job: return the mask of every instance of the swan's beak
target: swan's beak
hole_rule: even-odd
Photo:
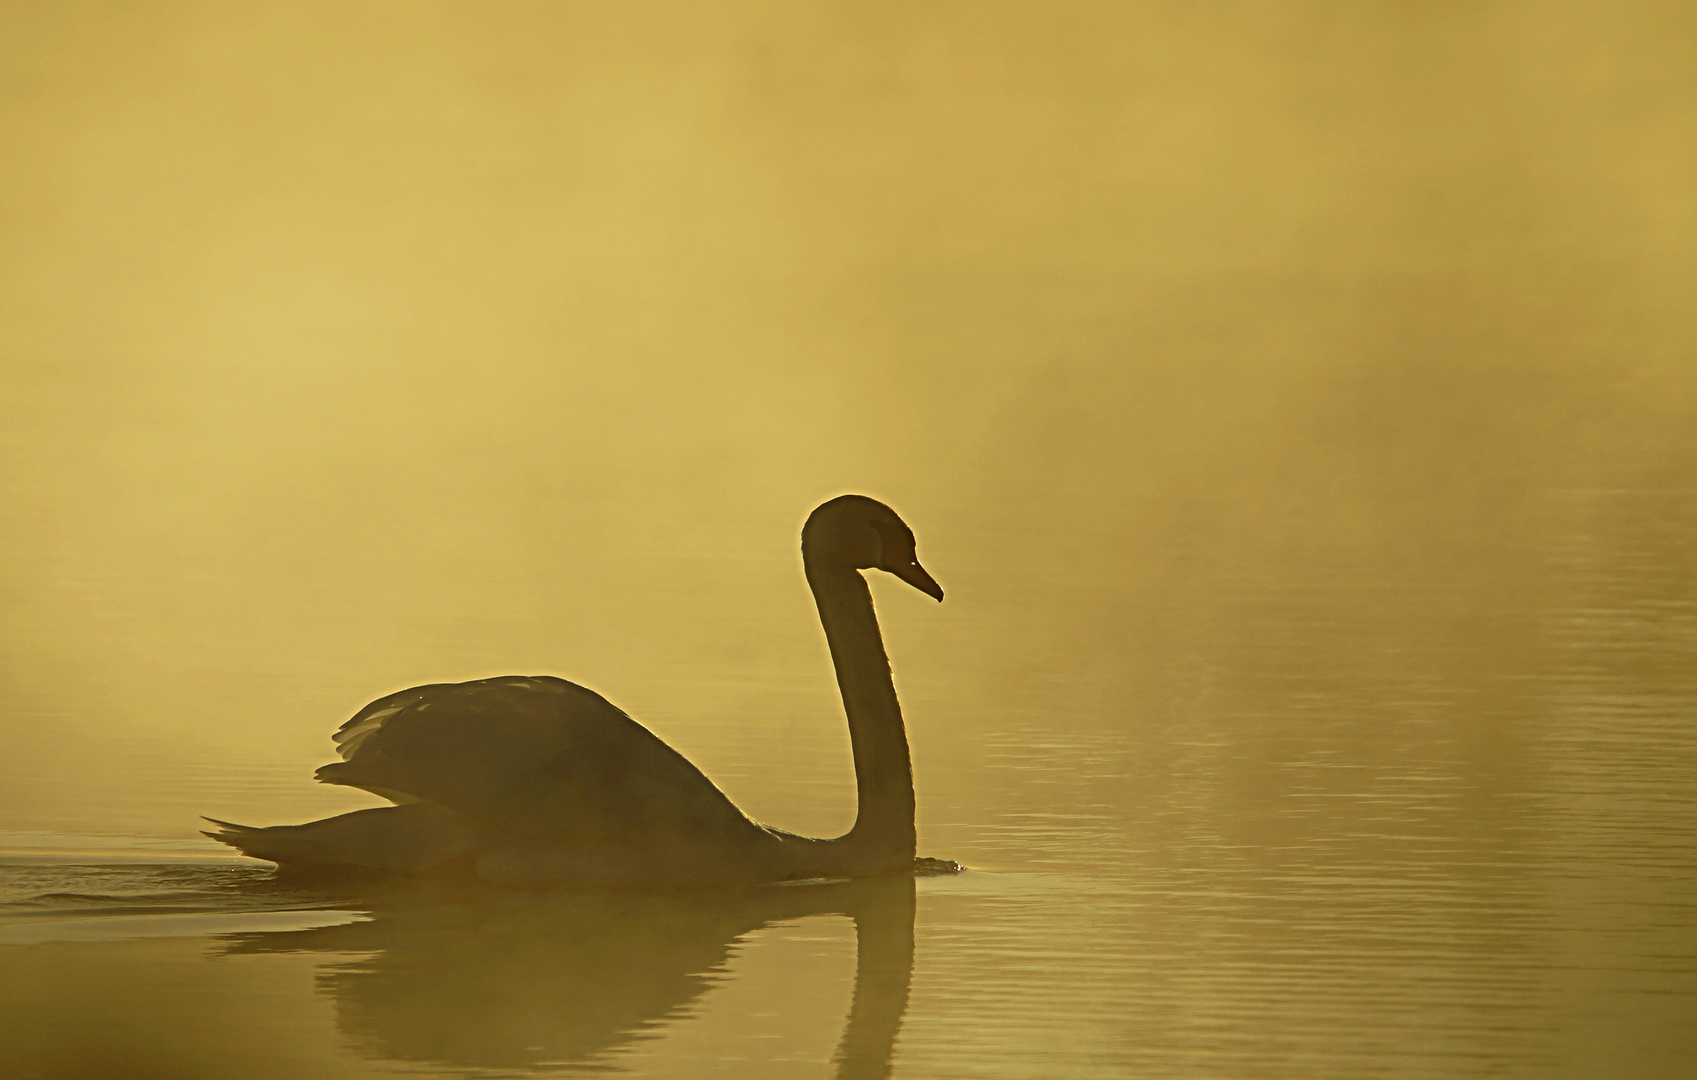
[[[943,589],[915,559],[908,564],[886,569],[900,579],[940,602],[945,598]]]

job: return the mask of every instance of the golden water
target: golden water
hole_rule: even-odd
[[[13,5],[3,19],[0,337],[0,1070],[4,1077],[518,1075],[1037,1077],[1683,1076],[1697,1047],[1697,49],[1689,5],[1000,7],[621,5],[616,9],[295,4],[265,9]],[[962,874],[682,898],[294,884],[197,837],[197,814],[260,824],[311,819],[375,801],[310,783],[337,723],[397,687],[510,672],[562,674],[602,692],[691,757],[753,816],[802,833],[840,833],[855,813],[846,730],[795,548],[808,509],[843,490],[885,498],[913,525],[943,606],[886,579],[873,583],[913,743],[921,854],[965,863]]]

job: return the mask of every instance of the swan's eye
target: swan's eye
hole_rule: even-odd
[[[896,529],[881,522],[871,522],[873,533],[877,540],[876,558],[871,564],[888,570],[898,566],[917,565],[917,557],[913,550],[913,544]]]

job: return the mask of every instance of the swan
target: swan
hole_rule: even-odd
[[[889,506],[862,495],[842,495],[815,508],[801,531],[803,564],[829,647],[850,731],[858,801],[856,821],[843,837],[803,837],[751,820],[692,763],[599,694],[555,676],[510,676],[414,687],[377,699],[352,716],[333,736],[342,760],[317,769],[315,780],[362,789],[394,802],[301,825],[253,827],[205,818],[219,829],[204,835],[286,869],[349,867],[400,874],[422,874],[466,867],[485,882],[518,887],[728,887],[813,878],[863,878],[912,867],[916,858],[915,797],[904,723],[863,569],[881,569],[941,602],[944,591],[918,562],[914,533]]]

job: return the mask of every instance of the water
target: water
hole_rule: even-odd
[[[1234,602],[1194,618],[1231,624],[1170,645],[1169,670],[1132,713],[1111,693],[1084,704],[1059,691],[1066,722],[1041,712],[1042,682],[1021,698],[950,700],[953,688],[917,679],[909,695],[921,789],[923,851],[965,862],[967,871],[858,885],[788,886],[735,896],[531,895],[452,884],[296,884],[181,841],[163,854],[139,841],[63,837],[14,838],[0,876],[0,942],[8,972],[2,1016],[7,1076],[93,1075],[121,1060],[138,1075],[385,1076],[398,1066],[445,1073],[669,1075],[1153,1076],[1676,1076],[1697,1050],[1697,743],[1688,720],[1697,697],[1697,585],[1686,541],[1697,515],[1690,491],[1549,492],[1537,549],[1521,552],[1543,589],[1485,617],[1520,626],[1525,639],[1484,638],[1450,621],[1481,601],[1342,565],[1240,589]],[[971,735],[974,750],[937,754],[924,723]],[[977,772],[970,783],[938,783],[952,756]],[[1369,597],[1375,633],[1352,625]]]

